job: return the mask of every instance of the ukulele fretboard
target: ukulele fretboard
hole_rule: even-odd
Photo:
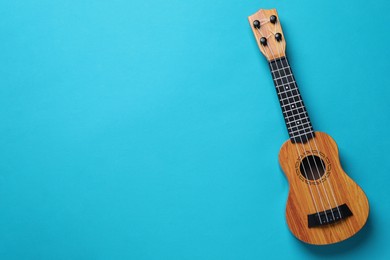
[[[314,137],[314,131],[304,104],[290,66],[286,57],[284,57],[271,61],[269,64],[279,100],[282,110],[286,125],[290,138],[293,143],[304,143],[308,140]]]

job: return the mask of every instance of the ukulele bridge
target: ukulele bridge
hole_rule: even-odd
[[[309,228],[321,226],[330,224],[335,223],[353,215],[351,211],[347,205],[345,204],[341,204],[343,205],[337,207],[320,212],[308,215],[308,226]]]

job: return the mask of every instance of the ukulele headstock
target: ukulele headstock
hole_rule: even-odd
[[[261,9],[254,14],[248,17],[248,19],[255,37],[260,50],[267,59],[269,61],[285,56],[285,51],[286,45],[283,32],[281,26],[280,21],[276,9],[272,9],[268,10]]]

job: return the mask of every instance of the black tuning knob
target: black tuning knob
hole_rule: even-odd
[[[277,17],[275,15],[271,15],[270,18],[270,22],[274,24],[277,22]]]
[[[258,29],[259,29],[261,24],[260,23],[258,20],[256,20],[253,22],[253,26]]]
[[[281,41],[282,39],[282,35],[279,33],[277,33],[275,34],[275,38],[277,41]]]
[[[263,36],[260,40],[261,45],[266,46],[267,44],[267,39],[264,37]]]

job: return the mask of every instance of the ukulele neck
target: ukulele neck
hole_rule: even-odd
[[[285,122],[290,138],[293,143],[304,143],[314,137],[314,131],[296,82],[288,61],[286,57],[281,57],[269,62],[271,72],[276,89]]]

